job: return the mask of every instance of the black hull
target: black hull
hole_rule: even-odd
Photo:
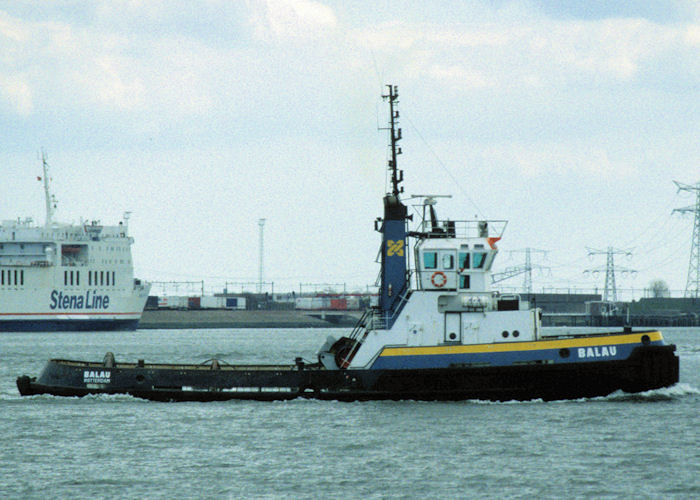
[[[219,401],[239,399],[270,401],[303,398],[346,401],[367,400],[485,400],[500,401],[541,399],[547,401],[605,396],[617,391],[632,393],[667,387],[679,382],[679,361],[672,346],[639,346],[625,361],[608,361],[562,364],[539,364],[498,367],[464,367],[444,369],[408,370],[326,370],[316,365],[263,366],[155,365],[117,364],[111,369],[100,363],[54,360],[48,363],[39,379],[24,376],[17,379],[18,389],[23,396],[42,394],[77,397],[93,394],[127,394],[140,398],[157,401]],[[84,381],[86,371],[99,376],[101,371],[109,371],[108,383],[87,385]]]
[[[139,324],[139,320],[126,319],[122,320],[118,319],[100,320],[6,320],[0,321],[0,332],[36,332],[59,331],[99,331],[128,330],[136,330]]]

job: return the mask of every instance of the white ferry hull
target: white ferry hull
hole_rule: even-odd
[[[137,328],[148,296],[148,286],[138,293],[130,294],[113,290],[83,289],[64,290],[47,288],[43,290],[29,290],[6,295],[0,305],[0,331],[63,331],[132,330]]]

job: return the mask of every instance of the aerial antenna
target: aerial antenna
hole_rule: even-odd
[[[391,194],[396,197],[403,191],[403,188],[399,188],[399,184],[403,181],[403,171],[399,171],[397,165],[397,156],[402,153],[401,148],[397,147],[398,142],[402,137],[402,133],[401,128],[397,128],[399,116],[399,112],[395,107],[398,103],[398,87],[394,85],[386,85],[390,92],[382,97],[389,100],[390,114],[389,128],[380,130],[390,130],[390,142],[391,158],[388,163],[388,168],[391,173],[391,180],[392,190]]]

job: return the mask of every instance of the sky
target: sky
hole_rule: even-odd
[[[524,249],[532,248],[534,291],[604,288],[607,248],[626,251],[615,256],[617,288],[642,290],[659,278],[681,294],[687,280],[693,217],[671,211],[695,204],[694,192],[678,192],[673,181],[694,185],[700,181],[700,5],[693,1],[386,1],[249,0],[245,1],[0,1],[0,220],[28,217],[44,222],[38,151],[45,150],[51,167],[59,221],[97,220],[114,225],[129,210],[136,276],[153,281],[205,281],[206,286],[257,281],[259,268],[259,219],[264,217],[264,281],[273,283],[276,292],[330,284],[355,292],[375,283],[380,236],[372,229],[387,188],[387,109],[381,98],[387,84],[398,85],[405,193],[453,195],[438,202],[439,217],[461,220],[477,218],[508,219],[494,271],[524,265]],[[522,274],[501,283],[504,288],[523,286]]]

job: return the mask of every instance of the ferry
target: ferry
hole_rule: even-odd
[[[605,396],[617,391],[633,393],[671,386],[679,381],[679,362],[674,345],[666,344],[660,331],[622,329],[618,331],[577,335],[548,333],[541,329],[541,311],[514,295],[503,295],[491,289],[491,271],[505,227],[505,220],[440,220],[436,214],[437,195],[403,196],[403,172],[397,168],[397,157],[401,153],[397,87],[390,85],[384,96],[389,105],[390,160],[391,191],[383,197],[384,213],[374,224],[381,237],[380,287],[378,304],[368,309],[349,335],[328,338],[311,362],[297,357],[293,363],[278,365],[237,365],[214,359],[198,364],[172,364],[117,361],[109,351],[101,361],[50,360],[38,377],[20,376],[16,382],[21,395],[47,394],[66,396],[121,393],[156,401],[205,401],[239,399],[273,400],[303,398],[346,401],[385,399],[445,400],[553,400]],[[411,229],[412,218],[406,202],[416,202],[417,224]]]
[[[150,289],[150,284],[134,278],[131,248],[134,241],[128,232],[129,212],[117,225],[105,226],[95,220],[78,224],[61,223],[54,221],[55,199],[51,192],[51,179],[46,155],[42,154],[43,182],[47,217],[43,226],[37,224],[30,218],[3,221],[0,225],[0,331],[58,331],[135,329],[139,323]]]

